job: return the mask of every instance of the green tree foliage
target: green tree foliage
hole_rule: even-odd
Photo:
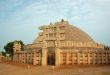
[[[7,43],[4,47],[4,48],[7,54],[8,52],[9,54],[13,53],[13,43],[15,42],[11,42]]]
[[[21,45],[21,50],[25,50],[23,48],[24,44],[21,40],[19,41],[15,40],[17,41],[10,42],[5,45],[4,48],[6,52],[6,53],[10,54],[10,57],[13,57],[13,52],[14,52],[13,48],[14,42],[19,42]]]

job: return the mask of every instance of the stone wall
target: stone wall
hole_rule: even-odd
[[[110,51],[95,51],[97,50],[89,51],[80,51],[76,50],[78,51],[60,51],[60,56],[59,54],[60,59],[60,63],[58,64],[62,65],[66,65],[81,64],[109,64],[110,62]]]
[[[23,52],[18,52],[14,53],[14,56],[13,61],[17,63],[31,64],[36,65],[40,65],[40,53],[38,52],[25,52],[21,51]]]

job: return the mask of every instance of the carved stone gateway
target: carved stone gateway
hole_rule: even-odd
[[[25,45],[24,47],[24,51],[21,51],[20,45],[19,43],[15,43],[14,46],[14,56],[13,61],[19,63],[23,63],[37,65],[44,65],[42,66],[51,65],[55,65],[57,66],[62,65],[66,65],[83,64],[109,64],[110,62],[110,50],[106,50],[104,49],[104,45],[96,43],[95,42],[90,36],[83,31],[76,27],[69,24],[69,22],[67,21],[62,20],[61,22],[57,22],[54,24],[50,23],[52,24],[45,26],[40,26],[39,29],[42,30],[32,44]]]

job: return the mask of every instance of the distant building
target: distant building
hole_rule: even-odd
[[[54,24],[50,23],[50,25],[48,25],[40,26],[39,28],[41,31],[38,36],[34,41],[32,44],[25,45],[24,47],[24,51],[21,51],[21,45],[19,43],[15,43],[14,46],[14,54],[13,61],[19,63],[31,64],[36,65],[57,65],[55,66],[61,65],[65,65],[82,64],[109,64],[110,62],[110,50],[104,50],[104,45],[96,43],[92,38],[83,31],[76,27],[68,23],[68,21],[66,21],[62,20],[61,22],[57,22]]]

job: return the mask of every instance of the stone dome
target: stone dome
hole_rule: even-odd
[[[66,39],[64,39],[68,41],[81,42],[94,42],[94,40],[86,33],[80,29],[72,25],[67,25],[65,31],[66,37],[65,35]]]
[[[43,26],[39,29],[43,30],[43,27],[45,30],[46,27],[51,28],[52,26],[58,28],[58,26],[60,30],[60,28],[60,27],[64,27],[65,28],[61,29],[62,30],[65,32],[61,35],[63,36],[60,36],[61,38],[64,37],[63,41],[72,41],[77,43],[78,42],[94,42],[94,40],[86,33],[80,29],[74,26],[69,24],[68,21],[60,21],[62,22],[57,22],[53,25]],[[43,36],[38,36],[34,41],[33,43],[37,43],[39,40],[43,40]],[[57,34],[56,39],[58,36]],[[45,33],[44,30],[43,33]],[[57,28],[56,30],[57,30],[58,30]],[[56,32],[58,31],[56,31],[54,31]],[[49,34],[50,34],[50,33],[49,32]]]

